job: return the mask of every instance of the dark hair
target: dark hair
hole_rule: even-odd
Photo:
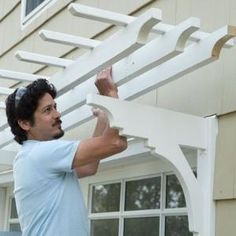
[[[13,133],[15,141],[16,141],[20,144],[23,144],[23,141],[27,140],[27,135],[25,131],[18,125],[18,120],[25,120],[29,121],[33,126],[34,122],[34,113],[37,109],[39,100],[48,92],[54,99],[57,93],[56,88],[45,79],[38,79],[27,86],[23,94],[16,103],[16,96],[18,89],[17,89],[11,94],[7,97],[6,102],[6,112],[8,123],[11,128],[11,132]]]

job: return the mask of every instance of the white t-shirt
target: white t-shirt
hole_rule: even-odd
[[[24,142],[21,150],[17,155],[15,159],[13,169],[15,186],[14,191],[19,219],[22,231],[22,236],[89,236],[87,212],[82,195],[76,173],[72,168],[72,164],[74,156],[80,142],[62,141],[63,140],[42,141],[37,141],[29,140]]]

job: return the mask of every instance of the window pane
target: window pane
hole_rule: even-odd
[[[118,236],[119,223],[118,219],[105,219],[103,220],[92,220],[91,223],[91,236]]]
[[[156,178],[151,178],[134,181],[132,181],[126,182],[125,203],[125,210],[135,210],[152,209],[156,209],[160,208],[160,197],[161,181],[161,177],[154,177]]]
[[[14,223],[10,224],[10,231],[13,232],[21,232],[20,224],[15,223],[13,224]]]
[[[166,178],[166,208],[171,208],[186,207],[186,204],[184,194],[181,186],[176,176],[174,175],[168,175]]]
[[[159,236],[159,217],[147,217],[145,218],[131,218],[125,219],[124,226],[124,236]]]
[[[16,207],[15,198],[12,198],[11,203],[11,216],[10,214],[11,219],[18,218]]]
[[[27,15],[32,11],[43,2],[46,0],[26,0],[26,11],[25,15]]]
[[[121,189],[120,183],[113,183],[115,184],[110,184],[93,186],[92,193],[92,213],[104,212],[108,212],[119,211],[120,205],[120,187]]]
[[[165,218],[165,236],[192,236],[193,234],[189,232],[188,227],[188,217],[186,216],[169,216]]]

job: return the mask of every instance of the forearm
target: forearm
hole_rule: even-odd
[[[100,113],[100,114],[97,118],[97,122],[93,133],[93,137],[95,137],[102,136],[106,128],[107,129],[109,126],[109,121],[106,115],[103,111],[99,111]]]
[[[97,116],[97,122],[93,133],[93,137],[98,137],[103,135],[104,131],[108,128],[109,128],[109,122],[107,117],[105,113],[99,109],[95,108],[97,109],[93,109],[93,113]],[[100,161],[101,160],[95,160],[85,165],[87,166],[81,166],[76,169],[77,173],[77,174],[80,178],[90,176],[96,174]]]

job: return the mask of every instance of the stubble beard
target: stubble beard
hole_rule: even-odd
[[[55,137],[52,138],[57,139],[58,139],[64,136],[64,130],[61,129],[59,133],[53,136]]]
[[[64,131],[60,126],[59,131],[59,133],[54,135],[53,137],[54,139],[58,139],[64,136]],[[60,125],[62,122],[60,119],[57,123],[56,121],[56,124],[53,125],[56,125],[59,123]]]

